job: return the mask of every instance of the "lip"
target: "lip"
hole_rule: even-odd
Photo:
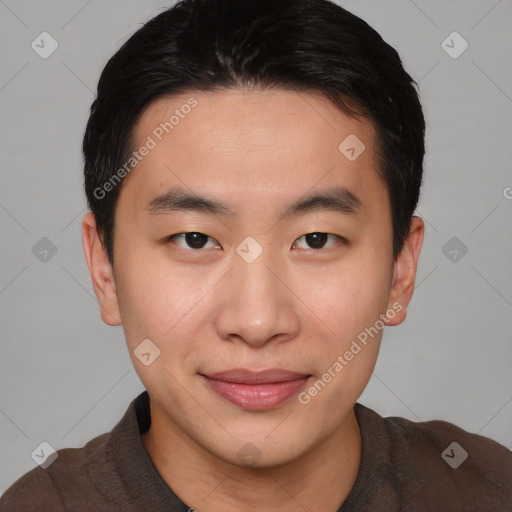
[[[286,402],[304,386],[311,376],[310,374],[299,373],[277,368],[260,371],[256,371],[245,369],[236,369],[208,374],[199,374],[211,390],[235,405],[247,410],[264,410],[274,408]]]

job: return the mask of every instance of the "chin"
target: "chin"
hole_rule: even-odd
[[[227,446],[212,446],[209,450],[215,457],[238,467],[260,469],[270,468],[288,464],[300,458],[307,452],[307,447],[303,445],[305,439],[301,438],[301,443],[296,442],[294,438],[288,435],[283,439],[270,439],[263,434],[260,438],[248,437],[243,438],[236,441],[236,448],[233,450],[234,441]]]

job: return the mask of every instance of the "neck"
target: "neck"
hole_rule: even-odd
[[[183,502],[201,512],[261,512],[271,510],[275,512],[303,512],[307,510],[321,510],[325,512],[337,512],[349,494],[355,482],[360,464],[361,452],[361,433],[352,408],[341,425],[331,435],[300,458],[277,467],[259,468],[239,467],[219,459],[199,446],[152,404],[151,413],[152,420],[150,429],[142,435],[142,441],[158,472],[173,491]]]

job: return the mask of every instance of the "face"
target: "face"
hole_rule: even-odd
[[[376,360],[384,324],[393,325],[402,322],[411,295],[422,236],[422,223],[417,219],[401,257],[393,263],[391,212],[386,186],[377,173],[375,133],[369,120],[349,118],[318,94],[279,90],[246,92],[231,90],[220,92],[195,92],[158,100],[146,109],[134,130],[134,148],[150,147],[123,182],[115,212],[115,279],[94,230],[92,217],[84,218],[84,248],[105,323],[123,325],[132,362],[151,398],[152,414],[157,414],[196,445],[224,461],[242,465],[245,459],[239,455],[250,446],[264,457],[265,464],[279,464],[296,459],[342,428],[370,377]],[[270,369],[287,370],[295,375],[278,372],[258,373]],[[161,129],[174,116],[171,128]],[[231,375],[213,375],[232,370]]]

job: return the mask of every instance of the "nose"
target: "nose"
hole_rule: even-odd
[[[274,261],[270,261],[264,253],[254,262],[248,263],[241,258],[235,258],[234,267],[227,277],[227,281],[215,319],[216,329],[221,339],[243,342],[252,346],[261,346],[271,341],[277,343],[295,338],[299,332],[300,324],[300,318],[298,310],[300,302],[294,294],[292,279],[283,267],[277,267]]]

